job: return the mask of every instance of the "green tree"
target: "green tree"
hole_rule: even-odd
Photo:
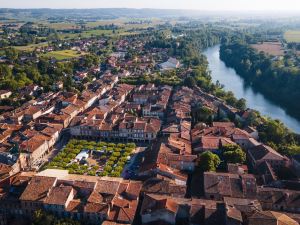
[[[202,171],[216,171],[216,169],[219,165],[221,162],[221,161],[218,155],[211,153],[213,152],[206,151],[200,155],[199,167],[200,167]]]
[[[239,147],[241,146],[235,145],[226,145],[222,147],[222,152],[224,159],[227,163],[241,163],[241,164],[245,162],[246,160],[246,153]]]

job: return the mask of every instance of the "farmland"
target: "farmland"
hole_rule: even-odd
[[[35,48],[44,47],[48,45],[48,42],[43,42],[41,43],[36,44],[32,44],[25,46],[14,46],[15,49],[22,51],[28,51],[28,52],[30,51],[34,51]]]
[[[79,57],[80,56],[85,54],[83,53],[78,53],[77,51],[71,50],[64,50],[60,51],[54,51],[43,54],[42,56],[46,57],[55,58],[58,60],[62,60],[67,59]]]
[[[261,44],[256,44],[250,45],[259,52],[261,52],[261,51],[267,54],[275,56],[283,56],[284,54],[284,48],[283,48],[281,43],[279,42],[265,42]]]
[[[285,32],[284,37],[286,41],[290,43],[291,42],[300,43],[300,30],[292,30]]]

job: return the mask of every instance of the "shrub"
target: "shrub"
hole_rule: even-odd
[[[108,159],[111,161],[114,161],[114,163],[117,159],[117,157],[112,156]]]
[[[120,177],[121,173],[119,172],[115,172],[117,171],[113,172],[110,174],[112,177]]]
[[[111,166],[114,165],[114,161],[109,160],[109,161],[106,162],[106,166],[107,165]]]
[[[119,166],[117,166],[114,170],[114,171],[119,172],[121,172],[123,169],[123,167]]]
[[[108,143],[108,145],[106,146],[114,148],[116,145],[115,143]]]
[[[115,157],[120,157],[121,153],[119,152],[115,152],[111,155]]]
[[[109,147],[105,150],[108,152],[113,152],[113,148],[111,147]]]
[[[108,172],[109,174],[112,170],[112,167],[107,165],[107,166],[104,167],[104,171]]]
[[[136,146],[136,144],[134,143],[128,143],[127,142],[126,147],[133,148],[137,147]]]
[[[100,167],[96,165],[92,167],[94,171],[95,170],[98,170],[99,168]]]
[[[125,144],[121,143],[120,143],[116,145],[118,146],[117,147],[122,149],[125,148]]]
[[[127,157],[124,157],[124,156],[120,158],[119,161],[120,162],[126,162],[127,161]]]
[[[120,160],[117,164],[118,166],[123,167],[124,167],[125,163],[126,162],[121,162]]]
[[[90,171],[86,174],[90,176],[95,176],[96,174],[97,173],[93,170]]]
[[[103,160],[107,158],[107,156],[105,155],[103,155],[99,158]]]
[[[108,172],[104,171],[101,173],[100,172],[100,176],[107,176],[108,174]]]
[[[116,148],[115,147],[114,152],[121,152],[122,149],[120,148]]]

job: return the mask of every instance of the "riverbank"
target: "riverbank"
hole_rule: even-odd
[[[238,75],[234,69],[226,66],[224,62],[220,58],[220,45],[218,45],[209,48],[202,53],[206,56],[209,63],[209,67],[213,81],[214,82],[218,81],[223,84],[226,91],[232,91],[237,98],[242,98],[246,99],[247,103],[247,107],[252,108],[258,111],[263,115],[268,116],[274,119],[278,119],[282,121],[288,128],[297,133],[300,133],[300,121],[294,117],[288,114],[286,110],[273,102],[269,100],[260,93],[256,92],[253,88],[246,85],[242,77]]]

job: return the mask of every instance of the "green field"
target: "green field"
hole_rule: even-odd
[[[42,42],[44,43],[34,44],[33,44],[25,46],[14,46],[15,49],[22,51],[32,51],[36,48],[40,47],[44,47],[48,45],[48,42]]]
[[[300,30],[291,30],[286,32],[285,31],[284,37],[287,42],[293,42],[300,43]]]
[[[55,51],[49,52],[45,54],[44,54],[41,56],[48,57],[52,57],[58,59],[56,60],[61,60],[74,58],[78,57],[82,55],[84,55],[84,53],[78,53],[77,51],[71,50],[63,50],[61,51]]]

